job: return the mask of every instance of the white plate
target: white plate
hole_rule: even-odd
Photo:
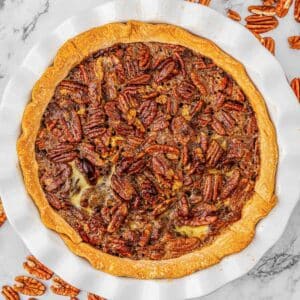
[[[17,72],[8,83],[3,95],[0,116],[0,141],[1,145],[0,160],[0,191],[9,220],[32,253],[64,279],[82,289],[101,295],[110,299],[151,300],[186,299],[204,295],[235,279],[249,271],[282,234],[300,193],[300,108],[279,64],[271,54],[243,27],[207,7],[177,0],[114,0],[104,2],[99,6],[67,20],[31,50]],[[84,260],[76,256],[69,251],[57,234],[49,230],[41,223],[38,212],[25,190],[18,162],[15,145],[20,132],[21,119],[24,108],[30,97],[31,90],[35,82],[52,60],[59,47],[68,39],[92,27],[115,21],[125,21],[130,19],[154,22],[164,22],[181,26],[194,33],[212,40],[224,50],[243,63],[253,81],[264,96],[277,132],[280,154],[276,190],[279,200],[278,204],[267,217],[258,224],[253,242],[242,252],[225,258],[217,265],[183,278],[174,280],[142,280],[114,277],[94,269]]]

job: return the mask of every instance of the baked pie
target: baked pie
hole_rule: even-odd
[[[40,211],[41,218],[45,225],[59,233],[67,245],[74,253],[87,259],[96,268],[114,275],[141,278],[174,278],[183,276],[217,263],[222,257],[241,250],[253,239],[256,223],[269,212],[275,203],[274,189],[277,160],[277,148],[275,132],[262,97],[247,75],[243,66],[211,42],[172,25],[129,22],[109,24],[83,33],[66,42],[58,52],[53,64],[44,73],[33,89],[31,102],[27,105],[22,122],[23,131],[17,146],[26,188]]]

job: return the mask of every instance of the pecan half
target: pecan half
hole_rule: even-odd
[[[288,37],[288,40],[290,48],[295,49],[300,49],[300,35],[298,36],[292,36]]]
[[[111,233],[114,232],[121,226],[128,214],[128,210],[127,205],[128,204],[124,203],[120,205],[112,217],[112,219],[107,228],[107,231]]]
[[[18,276],[15,278],[16,284],[14,284],[13,289],[18,292],[25,295],[35,296],[39,296],[44,294],[46,290],[46,286],[42,283],[36,279],[26,276]]]
[[[300,78],[294,78],[291,82],[291,86],[295,94],[298,99],[299,103],[300,101]]]
[[[193,72],[190,74],[191,78],[191,79],[193,83],[197,88],[200,93],[200,94],[205,95],[207,95],[207,88],[203,81],[200,78],[196,73]]]
[[[146,153],[150,154],[159,153],[163,153],[167,154],[168,153],[173,154],[178,157],[180,153],[179,149],[176,147],[171,146],[167,145],[160,145],[156,144],[158,145],[152,145],[146,148],[145,151]]]
[[[223,148],[221,147],[217,141],[213,140],[212,141],[209,146],[206,155],[206,160],[209,166],[213,167],[218,163],[219,159],[223,156],[224,152]]]
[[[142,74],[130,79],[127,83],[133,85],[143,85],[148,84],[151,79],[151,75],[147,74]]]
[[[266,37],[262,38],[261,42],[263,46],[267,49],[274,55],[275,53],[275,42],[273,38],[271,37]]]
[[[146,246],[149,242],[151,237],[152,230],[152,226],[151,224],[147,224],[145,227],[141,236],[138,244],[142,247]]]
[[[158,110],[157,108],[157,104],[155,101],[149,100],[145,100],[141,105],[138,110],[138,115],[142,122],[144,126],[148,127],[154,120],[156,116]]]
[[[170,78],[176,74],[175,69],[176,65],[174,61],[169,61],[171,62],[166,63],[162,69],[158,74],[156,78],[156,82],[159,83],[160,83]]]
[[[300,22],[300,0],[295,0],[294,16],[295,20],[298,22]]]
[[[216,201],[219,195],[219,192],[221,188],[222,184],[222,176],[219,174],[215,174],[217,175],[209,175],[205,176],[204,180],[203,193],[203,201],[205,202]]]
[[[2,203],[1,198],[0,201],[0,227],[3,225],[6,220],[6,216]]]
[[[266,16],[256,15],[252,15],[245,18],[246,22],[247,22],[246,27],[250,30],[258,34],[267,32],[274,29],[278,26],[278,20],[273,16]]]
[[[234,170],[232,173],[232,174],[226,183],[221,193],[221,198],[227,198],[234,190],[238,185],[239,183],[240,177],[240,173],[238,170]]]
[[[172,253],[172,257],[176,257],[188,252],[190,252],[197,248],[199,246],[200,242],[201,241],[197,238],[192,237],[190,238],[181,237],[173,240],[168,241],[166,244],[166,251]]]
[[[38,278],[44,280],[48,280],[53,276],[53,272],[44,265],[37,260],[34,256],[30,255],[31,256],[27,256],[27,261],[23,263],[23,267],[29,274],[33,275]]]
[[[252,13],[252,14],[268,16],[274,16],[276,15],[276,11],[275,7],[271,6],[261,5],[252,5],[248,7],[248,11]]]
[[[55,294],[64,296],[75,297],[79,294],[80,290],[77,288],[69,284],[59,277],[58,276],[54,276],[52,280],[53,282],[53,283],[50,287],[51,291]]]
[[[88,298],[86,299],[91,300],[106,300],[106,299],[100,296],[94,295],[96,294],[88,293]]]
[[[194,96],[195,92],[195,86],[189,82],[183,81],[177,86],[176,91],[179,96],[186,100],[188,100],[192,101],[192,97]]]
[[[70,144],[60,144],[55,147],[47,151],[48,157],[48,158],[54,162],[58,163],[62,163],[69,162],[73,160],[77,157],[77,152],[73,150],[75,150],[75,149],[74,145]]]
[[[153,215],[157,217],[165,212],[176,202],[177,198],[173,197],[175,198],[170,198],[165,200],[158,205],[157,205],[153,211]]]
[[[293,1],[294,0],[278,0],[276,7],[276,12],[277,16],[281,18],[285,16],[286,16]]]
[[[112,190],[116,193],[123,199],[127,201],[129,201],[135,193],[135,189],[134,188],[130,182],[128,178],[124,177],[116,176],[118,175],[113,175],[111,179],[111,186]]]
[[[94,165],[99,167],[103,166],[104,162],[101,158],[99,154],[95,151],[95,147],[91,144],[87,143],[81,143],[78,148],[78,149],[80,153],[80,157],[83,158],[87,159],[88,161]]]
[[[10,286],[6,285],[5,285],[3,286],[2,287],[1,294],[4,296],[5,300],[20,300],[19,294]]]
[[[227,16],[233,20],[238,22],[241,21],[241,17],[239,13],[231,9],[230,8],[227,12]]]
[[[168,179],[170,179],[173,177],[174,173],[174,172],[170,166],[169,161],[165,158],[163,154],[157,154],[152,157],[152,167],[155,174],[157,174],[162,175]]]

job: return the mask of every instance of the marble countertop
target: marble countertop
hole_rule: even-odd
[[[65,19],[81,11],[100,4],[101,0],[0,0],[0,97],[10,76],[17,68],[30,48],[45,35],[52,30]],[[204,300],[242,299],[249,300],[254,299],[263,300],[300,299],[300,202],[295,209],[287,227],[282,237],[264,256],[258,264],[246,275],[230,283],[211,294],[202,298]],[[21,264],[29,253],[22,241],[15,233],[7,221],[0,229],[0,287],[5,284],[12,284],[16,275],[25,274]],[[276,40],[276,57],[282,65],[286,73],[288,80],[300,76],[300,51],[288,49],[287,36],[300,34],[300,24],[293,21],[292,10],[288,16],[280,21],[279,28],[267,34]],[[212,0],[211,7],[224,14],[229,7],[239,12],[243,17],[247,15],[247,7],[252,4],[259,4],[261,0]],[[63,299],[46,293],[41,299]],[[85,299],[85,295],[81,294],[80,299]]]

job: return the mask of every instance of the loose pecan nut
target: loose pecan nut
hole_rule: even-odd
[[[6,220],[6,216],[2,203],[1,198],[0,201],[0,227],[3,225]]]
[[[294,16],[295,20],[298,22],[300,22],[300,0],[295,0]]]
[[[271,37],[264,37],[261,42],[263,46],[267,49],[274,55],[275,53],[275,42],[273,38]]]
[[[241,17],[239,13],[231,9],[230,8],[227,12],[227,16],[233,20],[238,22],[241,21]]]
[[[88,293],[88,300],[106,300],[106,299],[100,296],[94,295],[96,294]]]
[[[15,278],[16,284],[14,284],[13,289],[18,292],[25,295],[35,296],[39,296],[44,294],[46,290],[46,286],[42,283],[36,279],[26,276],[18,276]]]
[[[267,16],[274,16],[276,15],[276,11],[275,7],[271,6],[261,5],[253,5],[248,7],[248,11],[252,13],[253,14]]]
[[[79,293],[81,291],[77,288],[69,284],[59,277],[58,276],[54,276],[52,280],[53,282],[53,283],[50,287],[51,291],[56,294],[59,295],[72,297],[76,297]]]
[[[299,101],[300,103],[300,78],[294,78],[291,82],[291,86],[295,94]]]
[[[246,26],[249,30],[253,31],[253,32],[258,34],[267,32],[274,29],[278,26],[278,20],[273,16],[266,16],[256,15],[253,15],[249,16],[245,19],[247,23]]]
[[[53,276],[53,272],[44,265],[37,260],[34,256],[31,255],[27,257],[27,261],[23,263],[23,267],[29,274],[33,275],[38,278],[44,280],[48,280]]]
[[[298,36],[290,36],[288,39],[289,44],[290,48],[295,49],[300,49],[300,35]]]
[[[286,16],[293,1],[294,0],[278,0],[276,7],[276,12],[277,16],[281,18],[285,16]]]
[[[20,299],[19,295],[11,286],[5,285],[3,286],[2,287],[1,294],[4,296],[5,300],[18,300]]]

